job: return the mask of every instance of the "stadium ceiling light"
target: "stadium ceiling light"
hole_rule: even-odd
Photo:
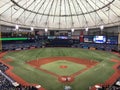
[[[85,31],[88,32],[89,28],[87,28],[89,27],[85,28]]]
[[[103,30],[104,28],[103,24],[102,26],[101,24],[100,29]]]
[[[48,30],[49,29],[45,28],[45,32],[48,32]]]
[[[71,32],[74,32],[74,28],[73,29],[72,27]]]
[[[35,28],[31,27],[31,31],[34,31],[34,29]]]
[[[19,25],[16,25],[15,28],[17,31],[19,29]]]

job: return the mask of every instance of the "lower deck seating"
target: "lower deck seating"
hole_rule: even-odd
[[[42,47],[42,43],[36,43],[38,42],[34,43],[23,43],[19,44],[15,43],[9,44],[4,44],[2,45],[2,49],[3,51],[12,50],[16,50],[29,49],[31,47],[39,48]]]
[[[100,50],[113,51],[118,51],[118,45],[114,45],[106,44],[101,44],[87,43],[80,43],[78,44],[74,44],[73,47],[84,48],[88,49],[92,47],[93,48],[97,48],[95,49]]]
[[[33,86],[25,86],[21,85],[15,86],[12,84],[10,80],[11,78],[5,74],[5,71],[10,68],[7,67],[7,66],[0,62],[0,71],[1,69],[0,73],[1,71],[0,76],[0,90],[36,90],[38,89]],[[13,79],[12,81],[14,81]],[[6,77],[7,77],[7,78],[6,79]]]

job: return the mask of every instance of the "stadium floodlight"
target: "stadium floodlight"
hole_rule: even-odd
[[[19,29],[19,25],[15,25],[15,29],[18,30]]]
[[[101,24],[100,29],[103,30],[104,28],[103,24],[102,26]]]
[[[71,30],[72,34],[74,32],[74,28],[72,28]]]
[[[48,32],[48,30],[49,29],[45,28],[45,32]]]
[[[89,28],[87,28],[89,27],[85,28],[85,31],[88,32]]]
[[[31,27],[31,31],[34,31],[34,29],[35,28]]]

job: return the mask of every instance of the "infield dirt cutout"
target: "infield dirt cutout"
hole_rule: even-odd
[[[60,65],[59,67],[62,69],[68,68],[68,66],[66,65]]]
[[[64,82],[70,82],[74,81],[74,79],[75,77],[83,72],[84,72],[97,64],[99,62],[96,62],[92,60],[83,59],[72,57],[49,57],[47,58],[43,58],[35,60],[33,60],[29,62],[27,62],[28,64],[42,71],[52,75],[58,78],[59,81],[63,83]],[[58,73],[53,72],[46,69],[40,67],[46,64],[48,64],[56,61],[60,61],[61,60],[65,60],[69,62],[72,62],[78,64],[83,65],[86,67],[81,70],[79,70],[75,72],[70,74],[71,75],[66,75],[66,76],[58,74]],[[68,66],[64,64],[62,65],[61,65],[58,67],[62,69],[66,69],[70,66]]]

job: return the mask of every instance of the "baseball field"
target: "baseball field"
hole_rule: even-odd
[[[74,48],[39,48],[41,49],[36,49],[19,51],[7,52],[7,53],[3,58],[2,60],[4,61],[9,59],[13,60],[11,62],[7,62],[7,64],[8,64],[13,67],[13,68],[12,72],[17,75],[21,78],[27,82],[34,84],[39,84],[47,90],[64,90],[64,86],[66,85],[70,85],[71,86],[73,90],[88,90],[90,86],[92,86],[96,84],[105,83],[115,72],[114,68],[112,67],[117,63],[110,61],[113,60],[120,60],[118,55],[111,53],[113,52],[108,52],[93,50],[82,49]],[[61,82],[58,78],[61,76],[70,76],[74,78],[75,79],[71,82]]]

